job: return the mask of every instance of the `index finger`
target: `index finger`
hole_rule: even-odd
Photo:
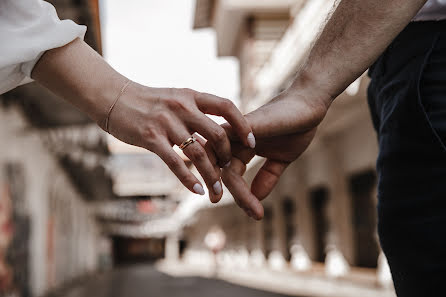
[[[262,205],[260,202],[251,192],[248,185],[242,176],[244,172],[246,167],[244,163],[237,158],[233,158],[230,165],[224,168],[222,172],[222,179],[228,189],[231,193],[238,205],[251,217],[257,220],[261,220],[264,214],[264,210]]]
[[[211,94],[203,93],[198,93],[196,96],[196,102],[197,106],[203,113],[220,116],[224,117],[229,124],[233,127],[234,131],[238,136],[243,144],[254,149],[255,145],[255,138],[251,128],[243,115],[235,105],[232,101]]]

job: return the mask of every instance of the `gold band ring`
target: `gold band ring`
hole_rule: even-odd
[[[179,146],[180,150],[183,150],[188,146],[193,143],[197,141],[197,139],[193,136],[192,136],[185,141]]]

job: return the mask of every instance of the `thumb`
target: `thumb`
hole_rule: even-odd
[[[260,201],[266,198],[272,191],[274,187],[275,187],[281,176],[290,163],[288,162],[284,162],[267,159],[266,161],[257,174],[252,182],[251,187],[251,191]]]

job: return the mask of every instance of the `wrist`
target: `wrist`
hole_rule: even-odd
[[[326,79],[320,76],[315,75],[306,70],[299,72],[291,86],[286,90],[291,95],[288,97],[297,98],[306,98],[309,104],[321,109],[325,109],[327,111],[333,101],[337,96],[330,86]]]
[[[120,118],[123,115],[127,114],[128,110],[137,107],[143,110],[146,108],[141,104],[146,96],[149,88],[136,83],[126,78],[120,82],[120,83],[113,87],[112,91],[106,94],[107,98],[103,97],[101,101],[105,104],[99,108],[100,111],[95,120],[99,126],[109,133],[110,133],[110,122],[112,119],[115,124],[116,122],[116,118]]]
[[[130,80],[120,75],[116,75],[118,76],[106,78],[103,83],[91,88],[84,93],[85,97],[83,101],[86,102],[90,102],[91,107],[87,113],[93,121],[94,120],[101,128],[105,129],[105,123],[110,110],[116,101],[126,100],[123,98],[130,94],[135,92],[132,84],[126,88],[125,92],[121,93],[123,86]]]
[[[286,135],[308,131],[318,126],[325,116],[329,105],[325,104],[322,100],[316,99],[308,92],[297,88],[295,89],[289,88],[271,101],[258,109],[250,113],[245,116],[252,129],[255,136],[260,138]]]

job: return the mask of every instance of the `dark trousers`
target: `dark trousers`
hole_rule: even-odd
[[[382,248],[388,259],[398,297],[417,296],[446,296],[446,96],[446,21],[411,23],[393,42],[369,70],[369,75],[372,79],[368,91],[369,103],[373,121],[378,134],[379,144],[379,154],[377,162],[378,180],[378,231]]]

